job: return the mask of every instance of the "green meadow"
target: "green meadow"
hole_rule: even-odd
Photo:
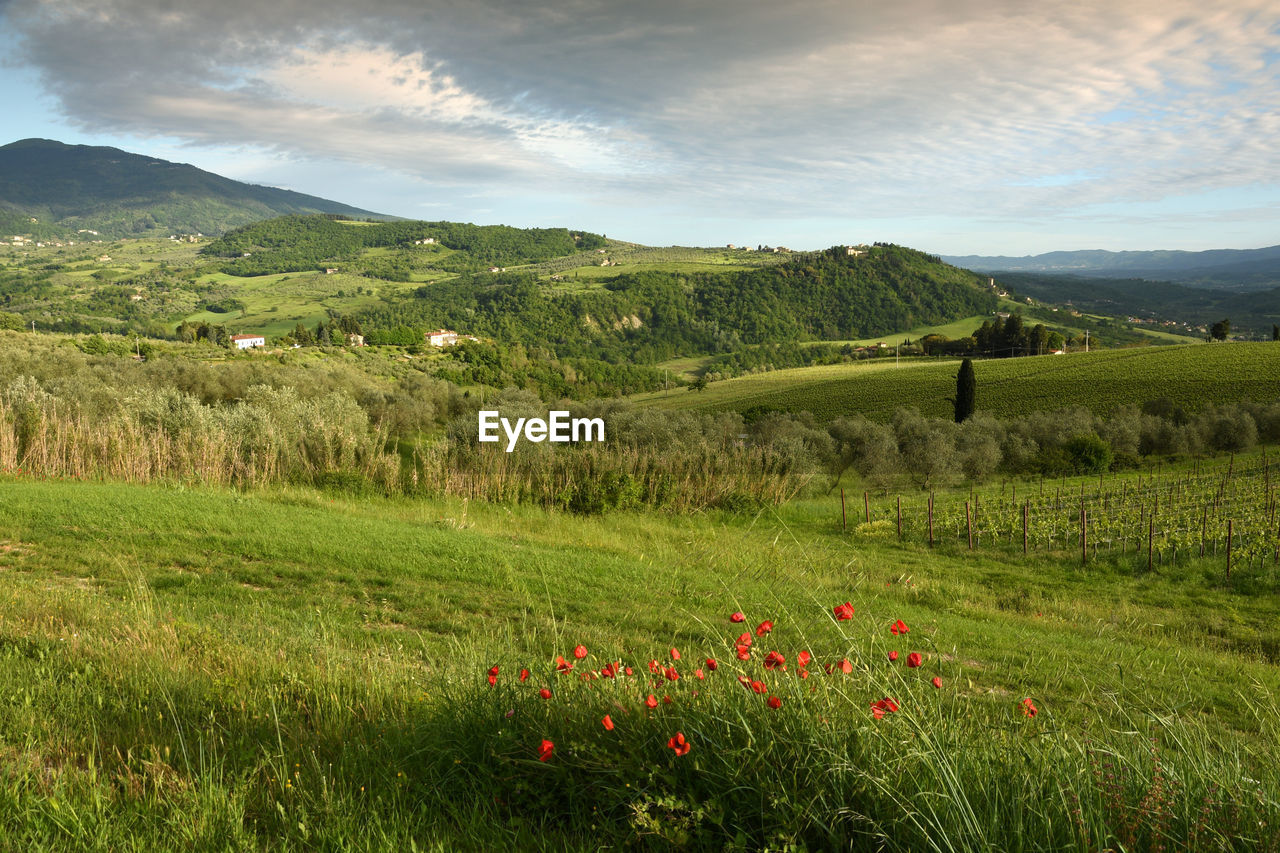
[[[32,479],[11,473],[0,482],[0,751],[0,807],[7,849],[373,850],[511,848],[609,848],[950,850],[1275,849],[1280,842],[1280,775],[1275,764],[1279,573],[1268,561],[1226,583],[1216,554],[1150,572],[1135,557],[1112,555],[1081,568],[1068,550],[1035,555],[898,540],[877,524],[841,526],[839,498],[825,495],[740,514],[619,513],[594,518],[459,500],[357,499],[298,487],[248,491]]]
[[[1123,405],[1166,397],[1188,410],[1244,398],[1270,400],[1280,384],[1280,349],[1268,343],[1242,343],[1229,345],[1141,348],[1010,359],[976,361],[978,410],[1004,417],[1077,405],[1102,414]],[[891,355],[863,362],[781,370],[712,382],[702,392],[682,389],[634,395],[633,401],[664,409],[809,411],[823,422],[855,413],[885,419],[899,406],[914,405],[926,416],[949,417],[958,360],[896,359]]]

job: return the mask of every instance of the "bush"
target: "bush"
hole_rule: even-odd
[[[1077,473],[1089,474],[1106,472],[1113,462],[1113,452],[1109,444],[1095,434],[1077,435],[1069,440],[1064,448],[1069,459],[1072,469]]]

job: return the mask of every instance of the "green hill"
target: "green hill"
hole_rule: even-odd
[[[286,190],[242,183],[187,165],[100,146],[67,145],[53,140],[26,139],[0,147],[0,233],[42,237],[60,235],[86,229],[96,231],[105,238],[175,232],[215,234],[260,220],[293,213],[327,213],[380,218],[386,217],[325,199]]]
[[[1251,398],[1256,400],[1273,399],[1280,385],[1280,343],[1236,343],[1205,346],[1169,346],[975,362],[978,382],[977,410],[1003,417],[1079,405],[1101,414],[1122,405],[1167,397],[1179,406],[1195,411],[1209,404]],[[810,412],[823,422],[855,413],[883,420],[900,406],[916,406],[926,416],[947,417],[951,414],[958,361],[915,360],[898,364],[890,357],[868,362],[783,370],[711,383],[704,392],[677,391],[639,395],[636,401],[663,409]]]

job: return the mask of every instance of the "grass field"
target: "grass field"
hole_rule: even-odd
[[[1257,596],[1221,586],[1216,565],[1151,575],[1117,559],[1082,570],[1064,558],[1026,559],[898,544],[875,532],[841,534],[837,502],[825,497],[744,516],[621,515],[592,519],[456,501],[357,501],[299,489],[251,493],[7,478],[0,482],[0,572],[7,590],[0,607],[0,808],[9,849],[409,849],[669,847],[920,849],[1277,849],[1280,782],[1271,754],[1280,725],[1276,663],[1258,648],[1278,648],[1276,573],[1260,578]],[[635,668],[633,677],[580,679],[615,660]],[[756,640],[748,662],[735,659],[733,637],[743,629]],[[786,656],[788,670],[761,668],[767,649]],[[889,695],[900,709],[877,720],[873,704]],[[838,622],[831,608],[848,600],[857,612]],[[758,681],[779,707],[736,681]],[[680,732],[691,746],[684,756],[667,745]],[[910,651],[922,655],[918,670],[903,665]],[[578,668],[557,674],[557,654]]]
[[[825,343],[847,344],[853,346],[872,346],[881,342],[893,345],[906,340],[916,341],[928,334],[942,335],[950,339],[965,338],[982,326],[983,322],[992,319],[987,315],[977,315],[946,324],[916,327],[908,331],[891,333],[877,337],[843,341],[825,341],[805,342],[809,346]],[[1133,330],[1162,343],[1201,343],[1199,340],[1180,335],[1135,326]],[[1084,327],[1076,328],[1077,320],[1065,314],[1059,318],[1056,314],[1043,321],[1046,325],[1065,330],[1073,335],[1083,335]],[[1027,324],[1032,325],[1041,320],[1035,319]],[[1014,304],[1015,309],[1024,307]]]
[[[1124,349],[1031,358],[975,361],[978,384],[977,408],[1001,416],[1079,405],[1100,413],[1130,402],[1167,397],[1187,409],[1249,397],[1258,400],[1272,400],[1280,387],[1280,346],[1269,343],[1238,343],[1221,345]],[[867,362],[789,369],[714,382],[701,392],[677,390],[636,395],[635,401],[662,408],[746,411],[755,407],[795,412],[808,411],[824,421],[855,413],[885,419],[900,405],[915,405],[925,416],[950,417],[958,361],[904,360],[897,366],[890,357]]]

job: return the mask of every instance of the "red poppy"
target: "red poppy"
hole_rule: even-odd
[[[669,705],[673,703],[673,698],[669,695],[664,695],[663,700],[663,704]]]
[[[774,627],[773,622],[769,620],[765,620],[758,625],[755,632],[757,636],[763,636],[769,633]]]
[[[890,628],[892,634],[899,635],[907,633],[910,629],[908,627],[903,621],[899,619]]]
[[[644,704],[651,710],[656,709],[658,705],[658,701],[654,695],[651,694],[645,699]]]
[[[835,606],[833,612],[838,621],[845,621],[851,619],[855,612],[854,608],[850,602],[845,602],[844,604]]]
[[[626,666],[624,672],[626,676],[633,676],[634,672],[633,668],[629,666]]]
[[[940,677],[935,676],[932,680],[933,687],[941,689],[942,685],[942,681]]]
[[[888,655],[889,662],[896,662],[899,657],[899,652],[896,650],[891,650]]]
[[[681,655],[677,648],[672,647],[670,651],[670,655],[673,660],[681,660]]]
[[[740,623],[745,621],[745,615],[739,611],[735,612],[729,617],[731,622],[736,623]]]
[[[619,668],[619,664],[615,662],[612,662],[605,665],[600,671],[601,676],[608,678],[612,678],[616,677]]]
[[[495,665],[488,670],[487,680],[490,686],[495,686],[499,672],[499,665]]]
[[[488,674],[487,679],[488,683],[491,687],[496,686],[497,676],[494,674]]]
[[[801,670],[800,675],[801,678],[804,679],[808,678],[810,674],[809,671],[805,670]]]
[[[650,672],[655,674],[659,673],[661,669],[660,665],[657,660],[650,660],[648,665]]]
[[[853,666],[850,661],[847,659],[842,659],[839,665],[840,670],[846,674],[851,674],[853,671]]]
[[[922,665],[922,656],[918,652],[913,652],[908,655],[907,662],[909,668],[916,668]]]
[[[522,682],[526,681],[530,675],[530,671],[526,668],[522,668],[520,672],[519,679]]]
[[[717,670],[718,665],[717,661],[713,658],[709,658],[705,660],[707,669],[713,671]]]
[[[785,657],[776,651],[771,651],[766,657],[763,663],[765,668],[770,670],[775,669],[785,664]]]
[[[694,671],[695,677],[700,680],[705,680],[705,673],[703,669],[699,668]]]
[[[736,646],[736,655],[739,660],[746,661],[750,659],[750,646],[740,644]]]
[[[676,681],[680,678],[678,671],[673,667],[667,667],[663,673],[665,677],[668,681]]]
[[[890,713],[898,711],[899,707],[892,698],[886,697],[871,704],[871,709],[874,717],[877,719],[883,718],[886,713]]]
[[[773,695],[775,696],[770,696],[767,703],[770,708],[775,710],[781,707],[782,701],[780,697]]]
[[[688,753],[691,749],[691,745],[686,739],[682,732],[677,732],[676,735],[669,739],[668,744],[669,748],[673,749],[677,756],[682,756]]]
[[[488,674],[496,677],[499,673],[500,670],[498,665],[494,665],[489,669]]]
[[[612,720],[610,715],[606,714],[603,718],[601,722],[603,726],[606,730],[611,731],[614,729],[614,724]]]
[[[584,659],[588,653],[587,648],[583,645],[580,644],[574,647],[573,653],[574,657],[579,660]]]
[[[550,758],[554,750],[554,742],[543,738],[539,751],[539,760],[545,762]]]
[[[737,638],[737,644],[742,645],[750,646],[753,641],[749,632],[744,632]]]
[[[552,698],[552,692],[550,689],[543,687],[539,692],[540,697],[544,699],[544,700]]]
[[[754,679],[750,684],[752,690],[758,694],[764,694],[768,692],[767,686],[762,682]]]
[[[806,650],[803,650],[797,654],[797,663],[799,667],[804,668],[809,664],[812,658],[810,653]]]
[[[739,675],[738,678],[739,683],[748,688],[751,686],[751,679],[744,675]]]
[[[575,667],[573,663],[566,660],[561,656],[557,656],[556,663],[556,668],[558,672],[563,673],[571,671]]]
[[[1029,697],[1022,700],[1022,713],[1028,717],[1035,717],[1038,712],[1037,708]]]

